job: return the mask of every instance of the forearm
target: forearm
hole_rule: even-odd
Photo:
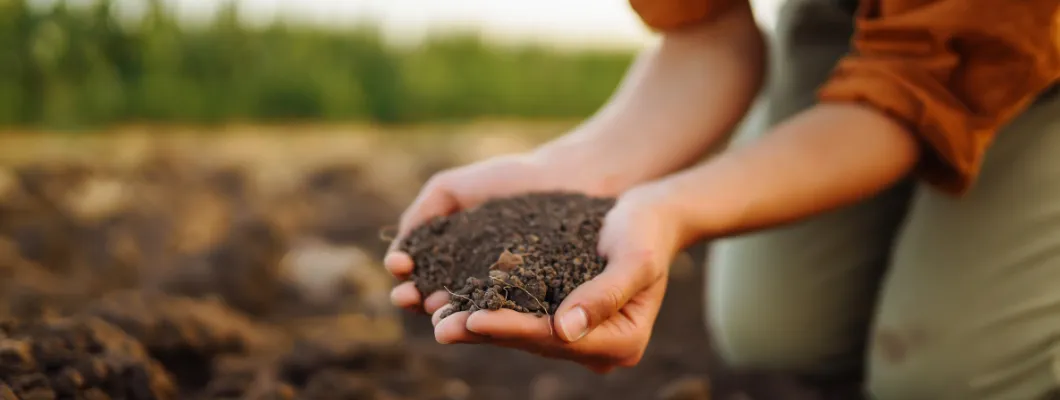
[[[708,24],[665,34],[660,45],[640,56],[611,100],[592,118],[571,133],[543,147],[542,151],[559,158],[576,158],[607,176],[607,186],[616,193],[636,184],[659,177],[688,166],[697,161],[715,144],[727,136],[746,113],[762,82],[765,60],[764,42],[748,7],[736,7]]]
[[[685,226],[681,235],[684,245],[705,237],[721,237],[787,223],[856,202],[882,191],[908,175],[919,157],[919,147],[914,137],[900,125],[881,113],[863,106],[834,104],[817,106],[791,119],[757,141],[742,147],[728,150],[707,163],[651,184],[664,204],[661,209],[670,209]]]

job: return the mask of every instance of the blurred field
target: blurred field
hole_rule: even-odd
[[[387,298],[392,281],[378,263],[387,244],[378,236],[381,228],[391,225],[425,179],[440,169],[499,154],[521,151],[568,128],[570,124],[524,124],[499,122],[386,130],[363,126],[232,127],[221,133],[185,128],[132,127],[93,135],[6,132],[0,140],[0,320],[52,324],[68,319],[99,318],[125,331],[162,365],[181,399],[243,398],[484,400],[665,399],[845,399],[807,391],[783,377],[726,373],[712,355],[703,323],[703,248],[699,245],[673,267],[671,284],[647,355],[639,367],[599,377],[575,365],[490,347],[436,345],[428,318],[392,309]],[[0,391],[19,382],[47,382],[63,398],[56,376],[9,375],[0,367]],[[6,343],[0,333],[0,357]]]
[[[399,344],[398,354],[429,359],[439,366],[429,372],[395,371],[419,391],[406,397],[385,382],[378,385],[378,397],[347,398],[500,399],[652,398],[669,381],[703,372],[707,360],[687,350],[704,346],[699,321],[688,309],[673,317],[675,341],[660,341],[657,358],[649,358],[642,369],[601,378],[573,366],[497,349],[444,348],[433,343],[427,318],[400,313],[389,307],[386,294],[392,282],[377,263],[386,244],[378,236],[380,228],[391,224],[425,179],[439,169],[496,154],[523,150],[563,129],[566,124],[495,124],[413,128],[400,132],[348,126],[337,127],[233,128],[224,133],[133,128],[97,135],[7,134],[0,136],[0,303],[5,316],[22,322],[94,315],[125,328],[165,365],[181,389],[181,398],[222,398],[218,386],[244,397],[260,386],[283,381],[283,376],[232,386],[231,358],[273,356],[273,365],[284,366],[282,354],[298,346],[370,343],[373,349]],[[174,356],[141,326],[158,319],[181,331],[186,323],[206,333],[235,330],[234,346],[206,346],[188,337],[166,338],[197,352],[193,362]],[[308,375],[332,379],[335,373],[370,376],[379,368],[314,365]],[[199,299],[205,312],[173,314],[181,299]],[[252,327],[235,329],[218,312],[251,321]],[[294,389],[312,399],[311,381]],[[188,377],[190,371],[211,370],[206,378]],[[120,310],[122,304],[139,304],[133,314]],[[699,299],[688,298],[683,306],[698,308]],[[483,368],[483,363],[503,363],[507,368]],[[345,354],[335,349],[324,354]]]
[[[0,126],[56,127],[66,129],[106,126],[137,121],[176,123],[219,124],[245,121],[275,123],[360,121],[390,124],[472,120],[480,118],[580,118],[593,112],[609,96],[633,57],[633,50],[584,49],[572,52],[534,44],[495,45],[474,32],[449,31],[431,35],[425,42],[405,47],[390,45],[371,21],[328,27],[285,20],[253,23],[241,18],[237,2],[225,1],[219,14],[207,20],[185,21],[177,16],[170,1],[127,2],[112,0],[73,1],[1,0],[0,9],[0,81]]]

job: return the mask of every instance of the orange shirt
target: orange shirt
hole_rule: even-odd
[[[829,102],[859,102],[876,108],[903,123],[922,140],[927,150],[918,175],[945,191],[958,194],[969,190],[978,174],[986,150],[1000,128],[1029,106],[1041,92],[1060,81],[1060,0],[862,0],[858,11],[852,52],[837,64],[830,80],[818,91],[819,100]],[[742,0],[630,0],[631,4],[648,26],[659,30],[676,29],[708,20]]]

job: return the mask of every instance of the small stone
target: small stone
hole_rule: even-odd
[[[490,266],[490,270],[498,270],[508,272],[524,264],[523,257],[507,250],[506,250],[500,254],[496,262]]]

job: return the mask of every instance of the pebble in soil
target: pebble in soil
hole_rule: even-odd
[[[604,217],[614,204],[614,200],[571,193],[550,192],[529,194],[492,200],[477,207],[447,216],[435,218],[411,232],[400,247],[413,258],[415,267],[411,278],[423,296],[443,289],[451,293],[449,312],[506,309],[541,315],[554,313],[562,301],[578,286],[602,272],[606,260],[596,252],[599,234]]]

